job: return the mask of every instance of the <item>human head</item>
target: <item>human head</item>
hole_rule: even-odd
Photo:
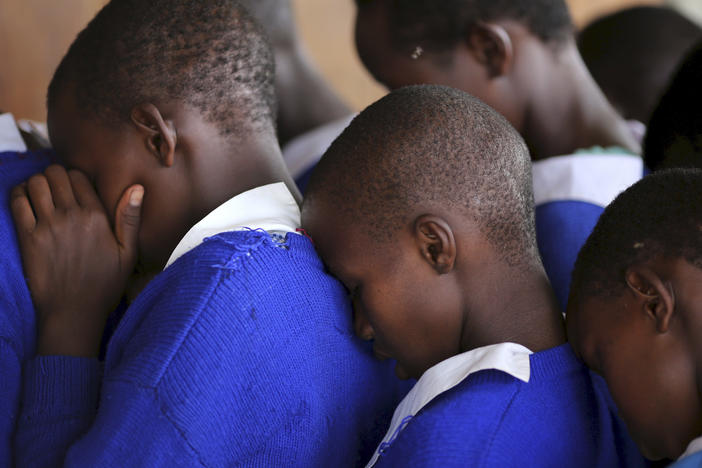
[[[263,33],[241,6],[230,0],[195,2],[184,0],[116,0],[107,4],[77,37],[56,71],[48,91],[48,121],[52,141],[66,165],[82,170],[93,181],[109,215],[113,217],[117,200],[131,184],[140,183],[145,189],[139,243],[141,260],[150,266],[162,268],[175,244],[195,222],[231,195],[220,189],[225,185],[242,188],[242,180],[256,181],[249,172],[254,170],[255,161],[245,161],[242,155],[264,141],[275,141],[275,102],[273,85],[274,67],[270,47]]]
[[[555,61],[559,49],[572,42],[572,27],[567,5],[561,0],[357,0],[356,43],[359,55],[366,67],[377,80],[391,89],[412,84],[430,83],[451,86],[476,96],[500,112],[521,132],[532,87],[539,85],[542,80],[533,70],[546,69],[546,63]]]
[[[702,42],[699,42],[685,58],[653,113],[650,120],[644,144],[644,158],[647,166],[652,170],[680,167],[693,167],[702,168],[702,91],[699,86],[702,81]]]
[[[480,342],[483,319],[496,326],[501,319],[478,309],[483,300],[511,281],[495,272],[524,272],[540,264],[536,250],[529,154],[523,141],[506,120],[482,102],[456,89],[425,85],[397,89],[363,111],[328,149],[313,173],[303,205],[302,224],[313,239],[322,259],[353,295],[356,333],[363,339],[373,339],[376,355],[398,359],[397,375],[419,377],[428,367],[465,350],[466,344]],[[471,336],[463,332],[468,325]]]
[[[683,56],[702,36],[702,30],[695,24],[673,9],[653,6],[639,6],[622,10],[597,19],[585,27],[578,35],[577,43],[582,57],[591,73],[609,100],[624,117],[647,123],[655,106]]]
[[[700,377],[698,364],[702,358],[699,336],[702,331],[702,299],[699,287],[702,277],[702,171],[677,169],[651,175],[629,188],[607,207],[579,254],[574,269],[567,312],[568,337],[574,349],[587,365],[604,377],[631,435],[646,456],[652,459],[677,458],[692,439],[702,434],[702,403],[700,399]]]

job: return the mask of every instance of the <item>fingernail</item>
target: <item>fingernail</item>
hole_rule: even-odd
[[[130,195],[129,204],[134,207],[139,207],[142,203],[144,192],[144,188],[141,186],[136,186],[132,191]]]

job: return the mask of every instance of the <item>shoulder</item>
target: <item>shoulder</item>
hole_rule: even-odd
[[[487,452],[496,432],[500,429],[505,416],[511,409],[522,388],[522,382],[507,374],[493,370],[486,370],[471,375],[459,385],[437,397],[417,414],[407,425],[380,459],[379,466],[402,466],[410,463],[414,466],[465,466],[467,460],[473,460],[477,466]]]
[[[274,239],[266,233],[255,231],[225,232],[212,237],[180,258],[152,281],[129,308],[114,334],[107,353],[106,369],[127,363],[138,368],[141,375],[148,376],[149,385],[155,385],[167,371],[187,370],[190,360],[198,360],[197,368],[210,361],[221,368],[223,359],[231,358],[242,372],[250,366],[278,366],[284,359],[272,359],[285,349],[287,354],[309,352],[310,339],[319,347],[332,340],[336,350],[341,346],[330,333],[351,337],[350,313],[343,287],[325,272],[309,241],[302,236],[290,233],[284,241]]]
[[[613,421],[608,409],[600,400],[593,387],[589,372],[575,357],[567,344],[531,355],[531,377],[527,384],[499,371],[485,371],[474,374],[452,390],[443,394],[415,417],[388,450],[386,460],[390,466],[400,466],[411,461],[413,466],[464,466],[467,460],[478,466],[521,466],[526,459],[535,466],[596,466],[602,462],[616,466],[622,459],[612,431]]]

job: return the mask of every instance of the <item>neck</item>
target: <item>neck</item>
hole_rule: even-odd
[[[164,242],[164,257],[154,262],[143,265],[139,276],[145,280],[136,281],[131,295],[136,295],[150,279],[162,270],[171,253],[189,230],[215,209],[230,199],[246,191],[265,185],[278,182],[284,182],[297,202],[301,203],[301,196],[292,178],[285,167],[277,141],[271,129],[269,136],[259,135],[253,138],[226,145],[210,144],[190,149],[196,154],[208,155],[201,158],[188,158],[184,172],[188,174],[188,189],[191,196],[190,205],[182,208],[182,217],[179,224],[183,227],[177,232],[171,231],[167,246]]]
[[[535,352],[553,348],[566,342],[563,318],[549,282],[540,264],[537,264],[524,273],[524,267],[510,268],[502,268],[500,272],[495,271],[489,277],[496,287],[481,288],[482,296],[469,298],[471,303],[466,309],[461,346],[463,351],[498,343],[511,342],[520,344]],[[475,291],[474,287],[466,290]],[[484,281],[486,276],[481,275]]]
[[[526,113],[522,133],[532,153],[532,159],[537,160],[554,156],[571,154],[579,149],[597,146],[607,147],[618,146],[638,154],[641,148],[635,140],[623,118],[617,114],[591,76],[581,58],[573,41],[570,41],[545,61],[552,66],[542,67],[541,75],[535,79],[534,99],[530,100]]]
[[[194,189],[200,194],[201,200],[198,207],[194,210],[193,217],[194,224],[220,205],[230,199],[242,193],[257,187],[278,182],[284,182],[298,203],[301,203],[302,197],[287,169],[284,162],[276,138],[271,136],[270,138],[255,138],[248,141],[237,142],[235,155],[229,149],[219,157],[220,164],[206,163],[198,170]]]

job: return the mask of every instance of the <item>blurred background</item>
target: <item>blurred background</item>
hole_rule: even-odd
[[[0,5],[0,110],[13,113],[17,118],[26,118],[44,121],[46,88],[56,66],[75,36],[105,2],[105,0],[64,0],[49,2],[45,0],[1,0]],[[355,9],[353,0],[293,0],[299,30],[310,57],[340,95],[358,111],[385,93],[365,71],[357,58],[353,43],[353,24]],[[576,26],[580,27],[596,17],[615,10],[635,5],[648,5],[673,4],[698,20],[702,20],[702,0],[568,0]]]

